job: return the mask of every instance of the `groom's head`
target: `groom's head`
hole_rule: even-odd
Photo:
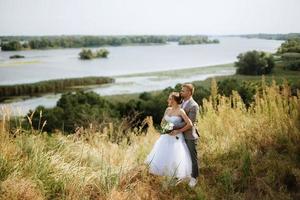
[[[181,90],[180,95],[181,93],[181,95],[184,99],[188,99],[193,96],[194,92],[194,86],[190,83],[185,83],[187,84],[183,84]]]

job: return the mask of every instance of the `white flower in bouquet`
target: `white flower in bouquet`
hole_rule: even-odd
[[[172,132],[174,127],[174,124],[171,122],[163,122],[161,126],[162,130],[161,134],[167,134]]]
[[[174,129],[174,124],[171,122],[163,122],[165,123],[161,124],[161,128],[162,128],[161,134],[167,134],[171,133]],[[174,137],[177,139],[179,139],[179,137],[177,136]]]

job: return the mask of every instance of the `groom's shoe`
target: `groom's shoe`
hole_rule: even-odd
[[[188,184],[191,188],[195,187],[197,183],[197,179],[192,177],[190,180],[189,184]]]

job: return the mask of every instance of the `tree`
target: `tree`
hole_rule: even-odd
[[[77,127],[88,127],[90,123],[100,124],[106,121],[106,120],[111,121],[111,118],[115,118],[119,116],[118,110],[113,109],[112,104],[97,94],[93,92],[85,92],[81,91],[74,93],[64,93],[59,100],[54,108],[45,108],[42,106],[36,107],[35,113],[40,113],[42,110],[42,121],[47,121],[47,123],[43,130],[50,132],[56,129],[60,129],[65,131],[68,133],[73,133]],[[34,114],[32,121],[34,129],[39,129],[40,120],[40,116],[38,114]],[[31,111],[27,114],[30,116],[33,111]]]
[[[95,57],[98,58],[107,58],[107,57],[109,53],[109,51],[105,49],[98,49],[100,50],[96,51],[96,53]]]
[[[289,39],[283,43],[281,45],[278,49],[277,52],[281,54],[286,53],[292,52],[296,53],[300,53],[300,38],[292,38],[294,39]]]
[[[79,54],[80,59],[87,60],[87,59],[100,58],[107,58],[107,57],[109,53],[109,51],[105,49],[100,49],[95,52],[95,53],[90,49],[82,49],[82,50]]]
[[[22,49],[22,46],[20,42],[18,41],[11,41],[7,43],[2,43],[1,45],[1,49],[4,51],[17,51]]]
[[[274,67],[274,59],[272,55],[264,52],[255,51],[254,49],[254,51],[250,51],[245,53],[239,54],[237,63],[236,61],[235,63],[235,67],[237,67],[237,74],[254,75],[258,75],[267,74],[271,73],[271,72]]]
[[[80,59],[87,60],[88,59],[92,59],[93,58],[93,54],[91,50],[92,49],[82,49],[82,50],[79,54]]]
[[[218,81],[218,93],[225,96],[229,97],[232,93],[233,90],[238,92],[246,106],[248,106],[253,102],[253,98],[256,92],[256,84],[250,81],[243,81],[241,82],[236,79],[230,78],[229,79],[225,79],[221,81]]]

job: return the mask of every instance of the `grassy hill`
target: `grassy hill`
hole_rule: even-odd
[[[0,199],[300,199],[300,93],[296,96],[291,96],[291,90],[287,85],[280,87],[274,82],[270,87],[264,86],[261,94],[257,94],[254,103],[247,109],[238,94],[234,93],[231,97],[225,97],[217,94],[216,83],[212,83],[210,99],[204,100],[198,125],[201,135],[198,146],[200,166],[199,184],[194,189],[190,189],[186,182],[177,183],[171,178],[154,176],[148,173],[147,166],[142,163],[159,135],[153,126],[151,117],[144,119],[149,128],[144,131],[136,129],[130,130],[128,136],[119,145],[109,142],[109,137],[117,136],[125,131],[115,127],[111,124],[103,124],[104,128],[99,129],[92,125],[87,129],[78,129],[75,134],[66,136],[59,132],[49,135],[40,130],[24,130],[21,126],[13,130],[9,129],[9,111],[3,108],[2,112],[6,114],[0,125]]]

